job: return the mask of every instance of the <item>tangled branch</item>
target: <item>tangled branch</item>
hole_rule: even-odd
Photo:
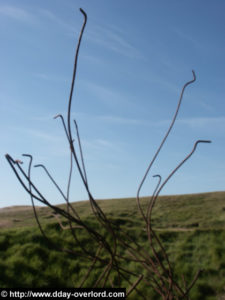
[[[130,295],[134,290],[142,299],[147,299],[139,287],[141,282],[150,287],[164,300],[181,299],[189,299],[190,291],[198,278],[200,270],[197,272],[192,282],[188,285],[182,276],[185,287],[183,288],[179,281],[175,280],[174,271],[168,255],[165,248],[153,228],[152,223],[152,215],[154,206],[161,191],[175,173],[194,153],[199,143],[211,143],[207,140],[200,140],[196,141],[192,150],[174,169],[162,183],[160,174],[152,176],[159,179],[152,196],[148,201],[146,210],[143,209],[140,199],[140,192],[151,169],[158,155],[165,143],[175,123],[181,104],[185,90],[190,85],[195,82],[196,78],[195,72],[192,71],[193,79],[184,84],[179,99],[173,118],[170,125],[155,154],[149,164],[137,190],[137,206],[145,224],[146,230],[146,240],[148,240],[149,250],[140,245],[138,241],[124,228],[119,227],[114,221],[109,219],[94,198],[89,188],[87,175],[80,137],[77,121],[74,120],[76,138],[73,137],[73,133],[71,117],[71,109],[76,77],[79,52],[82,38],[87,21],[87,16],[84,10],[80,9],[84,19],[80,33],[75,54],[73,72],[67,111],[67,118],[65,123],[64,117],[60,114],[54,117],[56,119],[60,117],[70,151],[70,167],[67,185],[67,192],[64,193],[46,167],[42,164],[38,164],[33,167],[42,168],[49,179],[54,185],[66,203],[66,210],[57,206],[52,204],[41,192],[31,177],[31,170],[33,158],[30,154],[23,154],[23,156],[30,159],[27,173],[22,167],[20,160],[15,160],[7,153],[6,158],[15,175],[22,186],[30,196],[35,218],[41,233],[46,238],[47,242],[60,251],[84,258],[90,263],[88,270],[78,284],[77,287],[83,287],[98,263],[101,266],[102,270],[98,275],[95,282],[95,287],[114,286],[111,276],[113,272],[117,274],[118,287],[120,287],[123,280],[129,287],[127,295]],[[41,224],[35,205],[34,200],[36,200],[50,208],[55,215],[60,216],[69,222],[69,228],[75,244],[79,249],[79,251],[73,249],[61,248],[52,241],[47,236]],[[103,233],[96,228],[88,224],[69,201],[73,167],[75,166],[78,172],[88,196],[90,205],[96,221],[99,226],[104,229]],[[89,243],[94,246],[90,248],[88,244],[84,246],[76,230],[81,230],[85,232],[89,238]],[[142,267],[143,273],[133,271],[123,266],[128,262],[132,262]],[[58,219],[62,230],[66,229],[61,223],[60,219]],[[77,154],[77,145],[80,156],[80,160]]]

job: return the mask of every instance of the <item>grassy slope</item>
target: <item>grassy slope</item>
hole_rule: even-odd
[[[160,196],[155,206],[153,216],[154,224],[156,228],[174,229],[178,230],[184,228],[188,229],[197,228],[204,230],[211,229],[225,229],[225,192],[214,192],[212,193],[193,194],[170,196]],[[36,225],[33,213],[33,209],[29,206],[17,206],[1,209],[0,210],[0,228],[8,228],[32,226]],[[106,214],[106,215],[118,218],[134,218],[138,220],[141,218],[137,210],[136,198],[127,198],[125,199],[117,199],[97,200],[98,203]],[[92,215],[91,209],[88,201],[86,201],[73,203],[81,217],[86,217]],[[56,220],[48,207],[37,207],[38,213],[42,222],[47,223]],[[148,198],[143,198],[141,202],[144,210],[147,205]],[[60,208],[66,207],[64,203],[63,205],[59,205]]]
[[[153,223],[161,239],[167,248],[170,258],[173,263],[177,274],[185,274],[186,279],[190,278],[198,268],[205,269],[192,292],[192,299],[219,299],[218,295],[225,294],[225,192],[216,192],[214,193],[171,196],[160,197],[154,209],[154,216]],[[63,256],[52,248],[49,252],[49,246],[41,236],[36,226],[31,207],[16,207],[0,210],[0,287],[25,286],[29,287],[46,286],[74,286],[74,283],[79,281],[86,267],[85,263],[76,258]],[[99,200],[99,203],[106,215],[125,225],[140,239],[145,243],[145,234],[140,216],[137,211],[136,199],[113,199],[111,200]],[[47,226],[47,232],[59,245],[65,239],[70,240],[69,231],[64,231],[59,235],[54,226],[55,218],[48,208],[39,207],[38,212],[41,222]],[[89,203],[84,201],[73,204],[75,205],[82,218],[88,218],[92,215]],[[143,209],[147,204],[147,198],[142,199]],[[89,287],[95,278],[89,278]],[[143,290],[147,288],[143,286]]]

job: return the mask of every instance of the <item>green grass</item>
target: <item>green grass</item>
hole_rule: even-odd
[[[160,197],[153,211],[153,223],[156,231],[166,249],[178,279],[182,274],[189,283],[198,269],[202,269],[200,276],[191,293],[191,299],[220,299],[225,293],[225,192],[218,192],[214,193],[171,196]],[[40,233],[34,220],[32,208],[28,207],[20,208],[15,206],[14,208],[0,210],[0,268],[0,287],[74,287],[78,285],[90,265],[88,261],[79,256],[64,253],[57,251],[55,245],[72,249],[79,252],[79,248],[74,242],[69,230],[62,230],[48,208],[39,207],[38,212],[47,236],[54,242],[50,245]],[[113,199],[111,200],[99,200],[98,203],[109,218],[113,219],[116,224],[124,228],[144,247],[148,249],[147,239],[142,220],[138,211],[135,199]],[[82,219],[87,221],[91,226],[96,227],[89,203],[84,201],[73,204],[81,215]],[[78,230],[78,236],[82,245],[92,250],[94,245],[90,243],[90,239],[82,230]],[[88,279],[86,286],[92,287],[102,268],[97,264],[95,269]],[[140,286],[144,294],[148,295],[149,299],[159,299],[146,284],[141,282]],[[141,267],[132,262],[125,265],[128,269],[143,272]],[[111,277],[116,287],[118,279],[114,272]],[[147,198],[143,198],[141,202],[145,209],[147,204]],[[139,299],[134,292],[129,299]],[[99,226],[99,230],[102,234],[104,230]],[[125,281],[123,287],[127,287]]]

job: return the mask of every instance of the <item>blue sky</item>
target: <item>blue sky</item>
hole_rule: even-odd
[[[27,160],[21,157],[22,152],[34,155],[34,164],[43,163],[65,192],[69,170],[69,148],[60,121],[52,118],[57,114],[61,113],[66,116],[74,56],[74,51],[83,19],[79,10],[80,6],[87,12],[88,20],[80,51],[76,84],[72,107],[73,116],[79,125],[90,189],[96,198],[110,198],[135,196],[140,182],[151,159],[165,134],[175,110],[183,84],[192,79],[192,69],[196,71],[197,80],[186,89],[178,118],[170,136],[155,163],[140,195],[150,195],[154,189],[156,182],[151,176],[158,173],[165,179],[178,163],[191,151],[196,140],[201,139],[212,140],[212,144],[200,144],[194,155],[174,176],[163,189],[161,194],[172,194],[193,193],[225,190],[225,106],[224,102],[225,88],[225,42],[224,38],[225,18],[225,2],[221,0],[213,1],[206,0],[188,1],[173,0],[169,1],[131,0],[115,1],[111,0],[79,1],[41,0],[37,1],[19,0],[0,0],[0,7],[0,100],[1,104],[0,175],[1,188],[0,207],[30,204],[30,199],[18,182],[4,157],[6,153],[24,161],[23,167],[27,169]],[[53,203],[63,203],[62,199],[41,169],[32,169],[32,178],[49,200]],[[74,168],[70,201],[87,200],[87,195]]]

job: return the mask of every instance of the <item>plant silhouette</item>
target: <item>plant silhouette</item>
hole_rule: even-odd
[[[97,265],[101,270],[96,279],[95,286],[96,287],[121,287],[122,282],[126,282],[129,287],[127,291],[128,298],[135,290],[139,298],[148,299],[143,293],[140,287],[140,283],[142,283],[155,291],[163,300],[178,299],[190,299],[190,291],[198,278],[200,273],[200,269],[196,274],[191,282],[187,282],[182,274],[175,274],[174,269],[164,246],[162,242],[157,235],[152,224],[152,219],[153,209],[159,194],[163,188],[174,174],[192,155],[199,143],[211,143],[207,140],[199,140],[195,142],[193,148],[179,164],[174,169],[163,182],[159,174],[152,176],[158,179],[153,195],[149,198],[147,207],[143,208],[141,203],[140,192],[144,184],[149,172],[171,131],[175,123],[178,114],[185,90],[188,86],[195,82],[196,78],[195,72],[192,71],[193,79],[184,84],[180,96],[174,116],[168,129],[158,149],[149,164],[138,188],[137,195],[137,208],[141,215],[145,229],[145,237],[148,242],[148,248],[145,247],[129,232],[115,220],[111,220],[104,212],[96,201],[91,192],[89,187],[78,126],[76,120],[71,120],[71,108],[77,70],[77,65],[80,46],[87,20],[87,16],[84,10],[80,9],[84,19],[76,49],[70,93],[67,110],[67,115],[66,122],[61,114],[55,116],[55,119],[60,119],[69,145],[70,153],[70,172],[68,177],[67,192],[65,195],[61,189],[45,166],[41,164],[34,166],[42,168],[61,195],[66,203],[66,209],[53,205],[51,201],[45,197],[37,186],[32,180],[31,175],[32,162],[33,158],[30,154],[23,154],[23,156],[29,159],[28,173],[21,167],[22,161],[13,159],[8,153],[5,157],[20,183],[30,196],[36,220],[42,234],[53,248],[59,251],[69,253],[74,256],[78,255],[89,262],[89,267],[86,272],[78,283],[76,287],[84,287],[91,273],[94,272]],[[69,229],[78,250],[71,248],[61,247],[48,237],[46,232],[41,224],[35,206],[34,199],[51,208],[63,231]],[[97,225],[93,226],[81,217],[69,200],[72,172],[74,165],[77,169],[88,196],[90,205]],[[138,266],[136,271],[132,270],[126,266],[125,262],[131,262]],[[79,231],[85,232],[88,237],[88,242],[83,243]],[[62,217],[67,220],[69,226],[64,226],[59,217]],[[116,286],[111,277],[113,273],[114,279],[116,273]],[[140,228],[140,232],[143,233],[143,228]],[[103,231],[97,228],[102,227]]]

